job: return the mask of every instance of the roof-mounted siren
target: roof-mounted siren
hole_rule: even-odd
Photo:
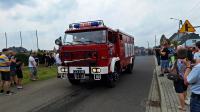
[[[97,27],[104,26],[104,24],[103,20],[98,20],[94,21],[83,22],[77,23],[73,23],[69,25],[69,29],[78,29],[92,27]]]

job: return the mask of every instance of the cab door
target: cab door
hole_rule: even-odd
[[[117,39],[115,38],[117,38],[116,34],[112,31],[109,30],[108,33],[108,39],[109,49],[109,53],[111,57],[116,57],[117,49],[117,47],[116,42],[117,44]]]

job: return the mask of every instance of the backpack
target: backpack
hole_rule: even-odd
[[[176,60],[174,64],[174,68],[167,76],[168,79],[173,81],[176,82],[182,79],[179,74],[179,72],[177,62],[179,61]]]

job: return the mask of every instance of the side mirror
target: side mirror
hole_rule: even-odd
[[[55,40],[55,44],[59,46],[62,46],[62,37],[59,37],[59,38]]]

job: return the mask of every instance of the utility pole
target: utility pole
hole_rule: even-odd
[[[21,42],[20,47],[22,47],[22,35],[20,30],[20,38]]]
[[[178,28],[179,28],[177,33],[178,37],[178,40],[180,38],[179,34],[179,30],[182,24],[182,20],[174,18],[171,18],[169,19],[176,20],[180,23],[177,24],[179,24]]]
[[[149,50],[149,41],[147,41],[148,48]]]
[[[149,55],[149,51],[150,51],[149,48],[149,41],[147,41],[148,48],[147,52],[148,52],[147,54]]]
[[[5,31],[5,35],[6,43],[6,49],[7,47],[7,35]]]
[[[155,46],[156,48],[157,39],[156,38],[156,34],[155,36]]]
[[[37,50],[39,50],[39,46],[38,39],[38,34],[36,29],[36,33],[37,45]]]
[[[180,38],[179,31],[182,24],[182,20],[179,20],[179,24],[178,35],[178,40]]]

